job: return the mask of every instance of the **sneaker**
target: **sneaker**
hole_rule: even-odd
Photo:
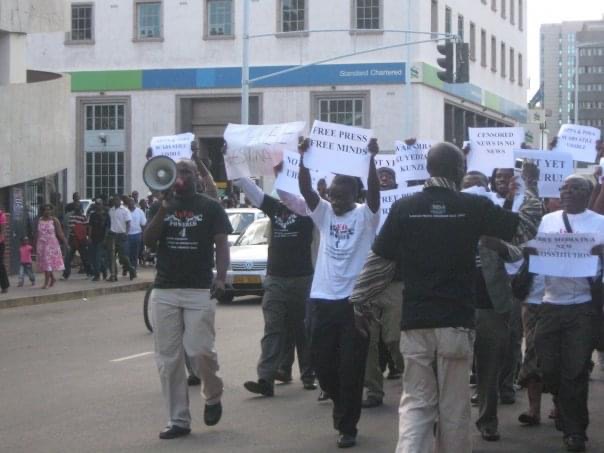
[[[222,406],[221,401],[217,403],[212,405],[205,405],[204,412],[204,421],[207,426],[213,426],[217,424],[220,420],[222,415]]]
[[[317,389],[317,385],[314,381],[310,381],[304,381],[303,384],[303,388],[306,390],[315,390]]]
[[[188,386],[197,386],[201,384],[201,382],[200,378],[194,375],[189,375],[187,379],[187,382]]]
[[[274,388],[270,383],[262,379],[257,380],[259,381],[248,381],[244,383],[244,386],[249,392],[265,396],[270,397],[274,396]]]
[[[356,444],[356,436],[353,435],[340,433],[340,434],[337,440],[337,447],[340,448],[350,448],[355,446]]]
[[[191,431],[190,428],[186,428],[177,426],[178,425],[172,425],[174,426],[167,427],[162,431],[160,432],[159,437],[161,439],[172,439],[188,435]]]
[[[484,440],[492,442],[493,441],[499,441],[500,439],[500,435],[498,432],[497,428],[489,427],[482,427],[484,428],[479,428],[480,430],[481,435]]]

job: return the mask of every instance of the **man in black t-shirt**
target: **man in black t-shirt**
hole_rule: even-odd
[[[267,396],[272,396],[274,392],[274,381],[291,382],[291,370],[283,372],[278,370],[288,346],[288,338],[292,336],[296,346],[301,377],[305,389],[312,390],[316,388],[314,372],[311,367],[304,326],[305,310],[312,282],[313,268],[311,254],[311,246],[313,238],[313,222],[301,209],[291,208],[279,200],[264,194],[250,178],[241,178],[235,182],[244,192],[253,205],[258,207],[269,217],[271,224],[271,233],[268,252],[267,273],[264,284],[265,291],[262,304],[265,324],[263,337],[261,341],[261,354],[257,367],[258,381],[245,381],[244,386],[250,392]],[[292,199],[281,193],[285,202]]]
[[[167,402],[169,422],[167,428],[160,433],[160,439],[170,439],[182,436],[190,433],[191,416],[189,411],[187,379],[185,368],[185,352],[189,359],[192,370],[203,382],[202,393],[206,400],[204,422],[211,427],[220,421],[222,411],[221,398],[223,391],[223,383],[217,372],[219,367],[214,346],[215,336],[214,322],[216,302],[212,299],[224,293],[224,283],[229,262],[229,251],[227,237],[232,231],[227,215],[218,202],[195,192],[198,173],[197,167],[192,161],[184,160],[176,163],[177,175],[176,181],[170,192],[163,198],[160,206],[144,232],[145,245],[152,247],[158,244],[157,261],[157,274],[150,300],[154,322],[155,356],[160,376],[163,395]],[[213,281],[214,247],[216,258],[216,277]]]

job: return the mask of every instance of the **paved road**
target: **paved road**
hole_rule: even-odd
[[[218,308],[217,318],[217,343],[226,389],[224,401],[225,413],[220,424],[210,429],[202,423],[202,401],[197,391],[192,392],[193,434],[185,438],[161,442],[156,436],[164,424],[158,376],[152,356],[148,354],[120,361],[114,360],[152,351],[152,339],[144,328],[141,311],[142,292],[28,307],[0,310],[0,451],[13,453],[90,452],[240,452],[251,453],[282,452],[335,452],[335,433],[331,428],[330,403],[316,403],[317,392],[304,391],[298,383],[277,387],[274,399],[254,398],[242,388],[242,381],[253,378],[259,347],[262,318],[257,298]],[[516,405],[502,408],[502,442],[488,444],[475,435],[475,452],[547,453],[561,451],[559,436],[549,421],[537,429],[520,428],[514,419],[524,407],[525,394]],[[385,406],[364,413],[360,426],[359,444],[355,452],[392,453],[396,442],[397,406],[400,384],[387,381],[387,397]],[[604,452],[604,433],[601,429],[604,412],[604,373],[597,371],[592,382],[591,401],[592,419],[590,452]],[[551,407],[548,401],[543,413]]]

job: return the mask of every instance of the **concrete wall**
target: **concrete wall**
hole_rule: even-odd
[[[69,4],[71,3],[66,0],[0,0],[0,30],[17,33],[38,33],[63,31],[68,28],[69,14]]]
[[[47,175],[67,168],[71,176],[74,172],[75,162],[73,150],[73,135],[69,125],[70,112],[69,77],[64,77],[46,82],[0,86],[0,106],[11,106],[0,110],[0,154],[2,161],[0,168],[0,187],[9,186]]]

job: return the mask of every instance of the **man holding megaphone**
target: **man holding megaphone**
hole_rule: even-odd
[[[189,409],[187,379],[185,368],[185,353],[188,357],[192,370],[203,382],[202,393],[205,398],[204,422],[209,426],[217,424],[222,416],[221,398],[224,384],[218,374],[219,364],[214,346],[215,336],[214,324],[216,304],[215,298],[224,293],[226,273],[230,258],[227,238],[232,229],[225,211],[217,201],[197,192],[196,188],[200,178],[198,167],[192,160],[185,159],[169,164],[165,161],[153,163],[157,156],[148,162],[144,172],[145,183],[153,190],[162,190],[160,198],[161,204],[144,232],[144,244],[150,247],[157,245],[157,273],[150,299],[154,324],[155,357],[161,380],[162,392],[167,404],[169,423],[159,435],[160,439],[171,439],[190,434],[191,417]],[[214,247],[216,256],[216,277],[213,281]]]

